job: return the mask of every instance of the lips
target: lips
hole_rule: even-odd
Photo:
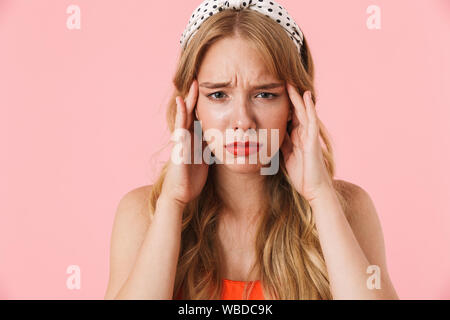
[[[236,156],[247,156],[254,153],[259,151],[262,145],[258,143],[254,142],[246,141],[248,142],[236,142],[228,144],[226,146],[227,151],[235,155]]]

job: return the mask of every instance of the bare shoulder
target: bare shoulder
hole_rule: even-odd
[[[382,279],[383,284],[381,286],[387,289],[393,299],[398,299],[395,289],[390,279],[387,264],[385,250],[385,242],[381,223],[374,203],[368,192],[362,187],[350,182],[342,180],[334,180],[333,183],[335,188],[344,199],[346,203],[345,213],[350,226],[359,244],[370,264],[379,267],[381,271]]]
[[[105,299],[113,299],[127,278],[131,270],[150,223],[150,219],[147,211],[149,195],[152,188],[151,184],[133,189],[122,196],[117,207],[115,215],[111,237],[110,250],[110,274],[108,286],[105,295]]]
[[[356,214],[362,210],[373,210],[374,205],[370,196],[368,192],[360,186],[351,182],[343,180],[333,180],[333,184],[335,188],[343,198],[345,201],[345,205],[344,210],[348,220],[353,220]]]
[[[334,181],[333,179],[333,184],[337,190],[339,190],[342,195],[347,198],[352,198],[364,191],[364,189],[358,185],[344,180],[339,179],[335,179]]]
[[[368,192],[364,189],[356,184],[341,180],[334,181],[336,188],[343,197],[347,203],[345,211],[349,223],[355,236],[370,262],[380,266],[386,271],[385,250],[384,238],[381,223],[375,205]]]
[[[135,188],[125,194],[121,199],[118,206],[118,212],[137,214],[143,218],[148,217],[147,213],[149,196],[152,189],[152,185],[145,185],[140,187]]]

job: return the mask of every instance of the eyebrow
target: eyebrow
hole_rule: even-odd
[[[231,82],[218,83],[204,82],[198,86],[210,89],[226,88],[230,87],[231,83]],[[284,83],[273,83],[258,85],[254,86],[253,89],[271,89],[278,88],[284,86]]]

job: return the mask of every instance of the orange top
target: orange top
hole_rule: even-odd
[[[221,300],[242,300],[244,290],[246,283],[245,281],[236,281],[225,279],[223,279],[223,288]],[[260,281],[256,280],[254,285],[249,295],[249,300],[265,300],[263,292]],[[249,282],[249,286],[251,285]]]
[[[238,281],[223,279],[223,287],[221,299],[224,300],[242,300],[243,295],[246,282],[244,281]],[[265,300],[261,284],[259,280],[256,280],[254,285],[249,295],[249,300]],[[174,300],[180,300],[182,291],[181,289],[179,293]]]

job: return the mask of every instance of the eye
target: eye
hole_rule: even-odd
[[[271,93],[266,92],[263,92],[259,94],[271,95],[273,97],[271,98],[276,98],[278,95]]]
[[[216,100],[221,99],[214,95],[219,94],[223,94],[223,92],[215,92],[213,93],[208,95],[208,97],[213,97],[214,96],[216,97],[211,100]]]
[[[257,96],[261,95],[265,95],[265,98],[263,97],[265,99],[273,99],[279,96],[276,94],[266,92],[262,92]],[[222,92],[215,92],[213,93],[208,95],[208,97],[212,98],[212,100],[218,100],[221,98],[216,95],[218,94],[220,95],[224,93]]]

